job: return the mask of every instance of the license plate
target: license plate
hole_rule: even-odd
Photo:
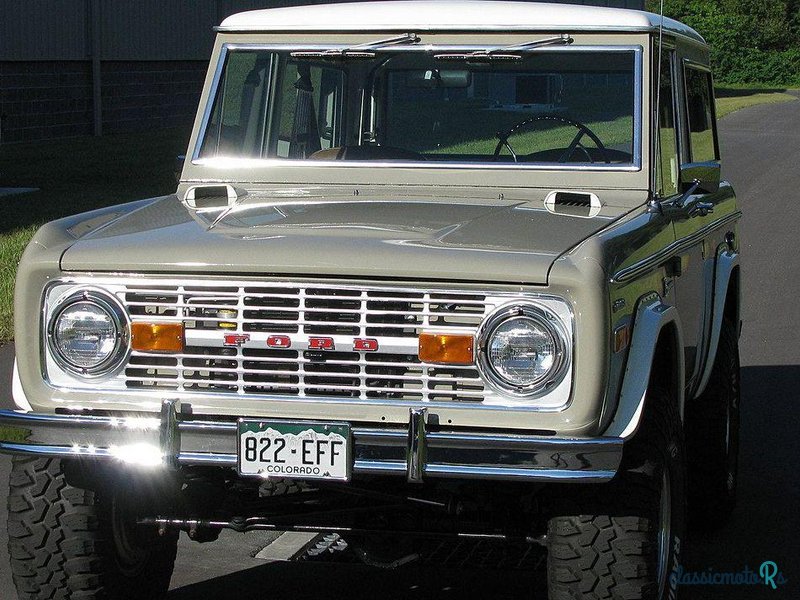
[[[321,479],[349,481],[351,472],[351,459],[350,428],[348,424],[341,424],[240,420],[238,425],[239,441],[239,472],[243,475],[299,479]]]

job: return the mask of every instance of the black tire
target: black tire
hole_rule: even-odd
[[[737,327],[726,319],[722,325],[718,347],[712,371],[706,389],[700,397],[687,403],[685,416],[688,465],[688,500],[690,523],[694,529],[711,530],[719,528],[726,523],[735,506],[737,489],[740,413],[740,371]]]
[[[627,443],[620,472],[611,483],[565,492],[561,499],[562,506],[548,520],[547,541],[547,580],[549,600],[649,599],[676,598],[678,589],[672,575],[678,569],[685,526],[685,460],[682,430],[674,397],[664,389],[651,386],[646,399],[644,420],[633,439]],[[662,527],[662,511],[669,508],[669,527]],[[661,505],[665,493],[666,503]]]
[[[14,456],[12,463],[8,504],[8,528],[12,575],[20,600],[112,600],[155,599],[163,597],[168,589],[177,549],[177,534],[171,532],[161,537],[155,532],[140,531],[133,526],[120,526],[133,522],[121,499],[135,494],[102,493],[69,485],[60,460]],[[128,552],[120,549],[124,543]]]

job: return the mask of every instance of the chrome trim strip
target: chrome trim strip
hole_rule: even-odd
[[[418,32],[429,33],[456,33],[460,32],[469,33],[477,32],[486,33],[534,33],[558,31],[588,33],[635,33],[650,34],[659,32],[659,28],[651,26],[615,26],[611,25],[602,27],[589,26],[551,27],[536,27],[529,25],[514,24],[461,27],[442,25],[432,26],[428,23],[414,25],[410,24],[399,28],[378,27],[374,26],[348,29],[337,29],[334,33],[367,33],[371,31],[399,31],[403,29],[413,29]],[[213,31],[224,34],[237,33],[257,34],[262,33],[310,33],[319,34],[332,33],[332,30],[308,28],[301,23],[294,27],[283,27],[271,29],[263,27],[251,27],[253,28],[215,26]],[[675,29],[665,29],[666,33],[702,45],[707,44],[700,34],[692,35],[687,31]]]
[[[623,165],[608,165],[589,163],[570,165],[547,163],[501,165],[484,163],[419,161],[337,161],[319,160],[310,165],[308,161],[273,158],[259,159],[232,157],[201,158],[200,153],[220,83],[222,72],[228,52],[244,50],[263,50],[286,51],[297,48],[299,44],[270,44],[224,43],[221,48],[196,141],[191,156],[191,164],[198,166],[213,166],[221,162],[235,161],[239,167],[265,168],[285,167],[296,168],[322,167],[341,168],[366,168],[460,169],[517,170],[582,171],[640,172],[642,167],[643,101],[643,47],[639,45],[589,45],[539,48],[535,52],[612,52],[621,53],[632,52],[634,56],[634,84],[633,163]],[[388,47],[385,52],[427,52],[471,49],[485,47],[472,45],[446,45],[438,46],[428,45]],[[341,49],[343,44],[316,44],[302,47],[311,50]],[[214,178],[204,178],[203,183],[214,182]]]
[[[191,163],[198,159],[201,146],[203,142],[210,119],[216,95],[217,87],[220,80],[222,71],[226,62],[227,50],[227,45],[223,45],[221,49],[217,64],[215,65],[215,69],[211,87],[211,92],[208,97],[205,107],[203,109],[203,114],[195,146],[192,152]]]
[[[94,451],[76,452],[74,448],[70,446],[48,445],[26,444],[7,442],[0,442],[0,453],[59,458],[74,458],[77,456],[83,456],[89,458],[100,458],[107,459],[114,458],[109,449],[97,449]]]
[[[510,163],[506,164],[484,163],[434,162],[435,161],[415,162],[351,161],[314,160],[312,165],[308,161],[288,159],[250,159],[231,157],[217,157],[215,158],[201,158],[193,159],[192,164],[197,166],[230,167],[232,161],[236,163],[235,167],[262,168],[260,169],[277,168],[306,169],[320,167],[332,167],[349,169],[356,168],[368,169],[377,168],[406,168],[440,170],[448,169],[457,170],[504,170],[515,172],[520,170],[561,172],[566,171],[589,172],[638,172],[642,170],[636,163],[622,166],[606,165],[601,163],[593,164],[556,165],[556,163]],[[184,180],[183,183],[206,183],[229,182],[229,179],[215,179],[207,174],[201,179]]]
[[[349,44],[335,44],[327,43],[300,45],[296,43],[226,43],[222,46],[230,51],[253,50],[283,51],[287,52],[299,49],[312,51],[341,50],[353,49]],[[426,44],[414,46],[389,46],[372,51],[391,53],[401,53],[414,52],[418,53],[463,52],[487,49],[487,44]],[[542,53],[581,52],[591,51],[602,52],[614,52],[619,53],[641,51],[642,45],[573,45],[566,46],[545,46],[535,49],[536,54]],[[491,49],[502,49],[502,46],[495,48],[494,45]]]
[[[191,452],[182,452],[177,455],[178,463],[188,465],[196,466],[200,465],[205,466],[215,466],[236,467],[238,462],[236,454],[209,453]]]
[[[611,278],[609,283],[622,283],[636,278],[656,268],[675,255],[693,246],[699,242],[713,231],[741,218],[743,212],[737,211],[715,221],[696,231],[690,235],[675,241],[652,255],[618,271]]]
[[[621,461],[624,440],[610,437],[568,439],[545,436],[441,432],[423,436],[425,411],[419,411],[410,420],[409,430],[381,430],[373,428],[353,428],[353,473],[365,475],[404,474],[415,482],[425,477],[451,477],[510,480],[549,481],[606,481],[613,476]],[[167,415],[174,411],[174,421],[170,416],[161,423],[155,416],[117,417],[54,415],[0,411],[0,453],[23,454],[61,458],[111,459],[130,464],[166,467],[199,465],[235,468],[237,463],[237,430],[234,422],[181,422],[175,403],[167,401]],[[182,434],[171,437],[164,433],[170,430]]]
[[[183,421],[178,423],[179,431],[189,433],[221,433],[236,432],[238,427],[236,422],[192,421]]]
[[[425,471],[426,475],[439,476],[445,478],[465,478],[536,481],[549,481],[606,482],[613,478],[617,471],[592,471],[537,469],[510,468],[496,467],[479,467],[455,465],[429,465]]]
[[[728,288],[732,272],[739,264],[739,252],[725,250],[718,255],[716,263],[716,276],[714,282],[714,289],[713,312],[710,341],[704,369],[698,386],[693,397],[699,397],[705,390],[712,372],[717,352],[723,321]]]
[[[675,323],[677,331],[677,349],[678,370],[676,374],[678,401],[682,414],[684,371],[682,331],[678,312],[675,307],[664,304],[655,293],[640,302],[634,320],[634,325],[629,353],[621,390],[613,419],[603,435],[611,439],[628,439],[636,433],[641,420],[655,354],[656,346],[661,330],[670,323]]]
[[[386,474],[400,474],[405,473],[407,468],[405,463],[398,461],[384,461],[362,460],[356,459],[353,466],[353,472],[363,474],[375,474],[379,475]]]

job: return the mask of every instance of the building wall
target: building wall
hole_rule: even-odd
[[[90,61],[2,61],[0,67],[0,143],[40,140],[93,134],[94,128],[92,66]],[[189,125],[195,113],[207,65],[205,61],[105,61],[101,63],[102,93],[102,129],[105,134],[137,130]]]
[[[161,127],[189,126],[194,116],[213,41],[213,27],[229,15],[244,10],[301,4],[323,3],[329,0],[0,0],[0,143],[29,141],[96,133],[93,59],[98,62],[100,111],[102,118],[98,124],[104,134]],[[645,0],[571,0],[575,3],[642,9]],[[550,0],[566,3],[570,0]]]

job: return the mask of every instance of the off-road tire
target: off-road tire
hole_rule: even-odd
[[[735,506],[737,489],[740,412],[740,372],[737,327],[728,320],[723,320],[715,361],[707,386],[701,396],[686,404],[686,438],[688,465],[688,501],[690,524],[694,529],[711,530],[724,526]]]
[[[111,495],[73,486],[67,482],[61,460],[14,456],[12,462],[8,503],[9,514],[8,521],[9,549],[13,579],[20,600],[111,600],[156,599],[165,596],[173,570],[177,545],[177,535],[172,532],[160,537],[154,532],[147,538],[146,557],[134,573],[123,573],[112,531]]]
[[[547,535],[547,580],[549,600],[621,600],[677,598],[675,578],[670,577],[678,568],[685,524],[685,462],[683,436],[675,399],[665,389],[651,386],[646,399],[643,422],[634,437],[626,443],[621,470],[610,483],[594,486],[582,486],[576,491],[563,491],[548,522]],[[667,551],[664,575],[659,582],[658,563],[661,501],[664,469],[668,469],[671,504],[671,533],[664,547]]]

